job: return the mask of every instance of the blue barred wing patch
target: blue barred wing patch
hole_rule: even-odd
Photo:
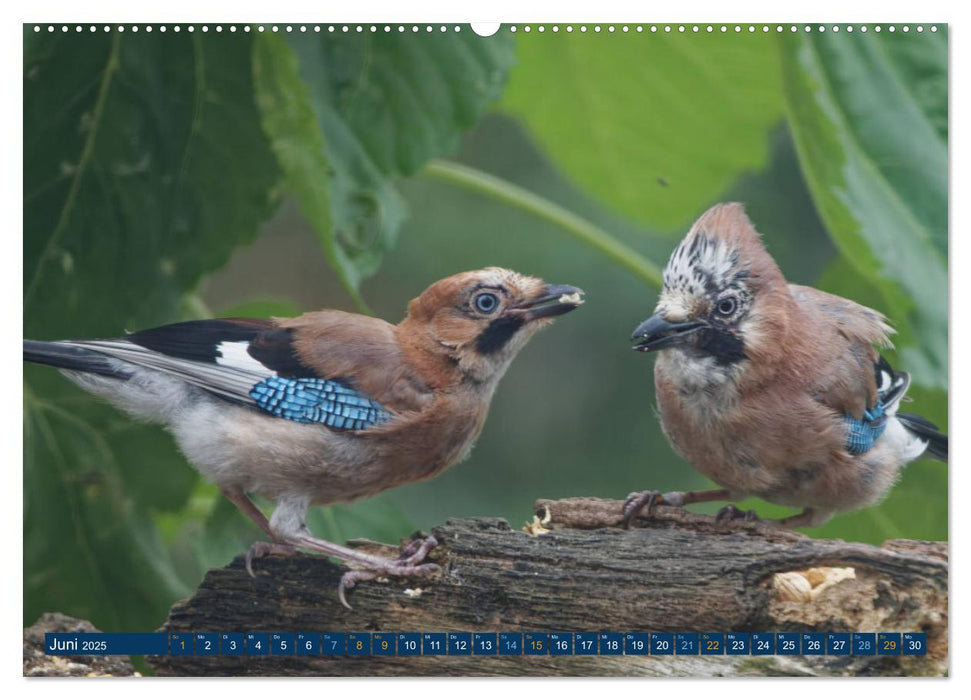
[[[334,429],[347,430],[364,430],[385,422],[391,418],[391,414],[373,399],[338,382],[317,378],[291,378],[271,376],[255,385],[250,391],[250,396],[262,410],[282,418],[304,423],[318,423]]]
[[[882,435],[886,428],[886,419],[885,408],[883,402],[878,402],[873,409],[866,411],[860,420],[845,414],[843,420],[846,433],[845,449],[852,454],[862,454],[868,452],[873,446],[876,440]]]

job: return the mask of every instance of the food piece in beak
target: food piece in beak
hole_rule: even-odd
[[[519,305],[516,309],[523,311],[523,317],[528,321],[556,316],[564,314],[575,309],[583,303],[582,297],[584,293],[581,289],[567,285],[548,285],[545,290],[545,294],[540,297]]]

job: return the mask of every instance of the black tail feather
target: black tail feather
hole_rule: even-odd
[[[27,362],[46,365],[58,368],[100,375],[120,379],[127,379],[132,375],[117,367],[118,363],[106,355],[87,349],[64,343],[23,340],[23,360]]]
[[[897,417],[907,430],[922,439],[928,442],[926,454],[945,462],[948,462],[948,436],[941,433],[936,425],[919,415],[907,413],[898,413]]]

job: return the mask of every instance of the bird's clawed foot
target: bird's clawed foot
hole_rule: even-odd
[[[418,532],[411,540],[401,546],[398,562],[402,565],[409,566],[413,566],[424,560],[428,553],[439,544],[436,538],[432,535],[428,535]]]
[[[716,522],[725,522],[739,520],[747,522],[756,522],[765,523],[766,521],[758,517],[757,513],[753,510],[743,511],[739,509],[733,504],[728,504],[721,508],[717,513],[715,518]]]
[[[346,591],[354,587],[357,583],[374,579],[380,576],[415,577],[429,577],[441,571],[441,567],[437,564],[431,563],[416,565],[406,565],[389,560],[387,566],[364,569],[357,569],[346,572],[342,577],[338,589],[338,596],[341,603],[349,609],[353,609],[346,600]]]
[[[424,536],[419,533],[416,537],[402,546],[397,560],[387,560],[386,564],[373,566],[363,569],[356,569],[345,573],[342,577],[338,589],[338,595],[342,604],[349,609],[351,608],[346,599],[345,592],[361,581],[372,580],[380,576],[394,576],[427,577],[441,571],[441,567],[433,563],[421,564],[429,552],[439,544],[437,540],[433,535]]]
[[[647,491],[630,493],[624,503],[623,510],[623,527],[628,530],[633,519],[639,515],[649,517],[657,505],[676,506],[684,506],[686,492],[680,492],[674,491],[665,493],[649,490]]]
[[[625,529],[629,529],[631,523],[634,518],[643,513],[644,516],[650,516],[657,505],[664,503],[663,495],[659,492],[650,490],[641,492],[633,492],[628,495],[624,503],[623,510],[623,519],[622,524]]]
[[[246,569],[251,577],[255,577],[252,567],[253,560],[270,554],[274,554],[288,556],[295,554],[298,550],[296,546],[274,542],[258,541],[253,543],[247,552],[245,558],[245,563]]]

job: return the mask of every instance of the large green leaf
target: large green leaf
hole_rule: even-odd
[[[884,300],[880,307],[900,333],[897,339],[903,366],[924,386],[947,386],[947,152],[946,31],[897,38],[864,34],[821,34],[786,36],[782,41],[785,90],[791,127],[805,174],[819,212],[834,240],[853,270],[879,290]]]
[[[162,621],[171,603],[191,590],[174,573],[168,555],[149,516],[153,508],[181,507],[195,477],[161,432],[144,426],[131,428],[131,442],[116,443],[112,434],[114,412],[90,398],[75,396],[74,400],[46,401],[27,392],[24,405],[24,622],[32,622],[43,612],[55,609],[96,621],[102,629],[134,631],[152,629]]]
[[[196,284],[202,274],[222,265],[236,246],[255,237],[257,224],[270,214],[275,203],[270,194],[280,174],[263,135],[253,99],[249,35],[171,33],[76,35],[72,32],[35,41],[25,58],[24,103],[24,334],[88,335],[117,333],[123,328],[172,319],[171,314],[184,290]]]
[[[297,61],[285,38],[275,33],[256,36],[253,64],[256,92],[264,128],[285,175],[287,188],[296,194],[303,212],[322,242],[325,254],[347,290],[360,305],[364,303],[358,291],[362,271],[351,256],[352,251],[341,245],[335,234],[328,183],[333,173],[328,162],[323,134],[310,102],[310,91],[299,75]]]
[[[220,267],[238,245],[253,239],[259,223],[273,211],[280,174],[261,128],[253,93],[249,35],[187,33],[34,34],[28,29],[24,60],[24,335],[37,338],[116,336],[124,330],[180,319],[183,295],[206,273]],[[137,425],[71,385],[50,368],[25,368],[24,546],[25,622],[52,608],[90,619],[104,629],[147,630],[160,623],[172,601],[185,592],[151,517],[183,508],[198,478],[161,428]]]
[[[490,102],[497,99],[513,56],[509,36],[479,37],[466,28],[459,33],[294,34],[287,37],[259,36],[254,67],[264,125],[289,183],[345,283],[355,296],[361,280],[375,271],[405,217],[405,205],[394,185],[395,178],[412,174],[430,158],[454,151],[462,132],[474,124]]]
[[[580,186],[621,214],[662,229],[683,232],[683,226],[709,205],[744,171],[759,171],[768,163],[769,129],[783,117],[776,46],[771,37],[761,35],[656,33],[535,33],[519,36],[517,58],[502,105],[505,110],[523,120],[554,162]]]

